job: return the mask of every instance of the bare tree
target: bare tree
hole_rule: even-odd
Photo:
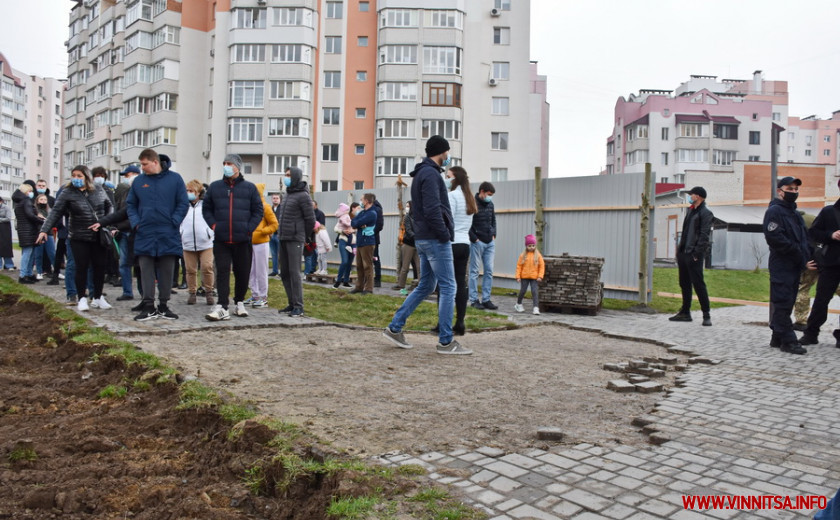
[[[754,273],[758,273],[760,270],[761,264],[764,257],[767,254],[765,250],[761,247],[761,243],[754,238],[751,242],[751,250],[753,257],[755,261]]]

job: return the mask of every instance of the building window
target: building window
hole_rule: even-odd
[[[669,140],[669,128],[664,126],[661,130],[661,140],[665,141]]]
[[[424,13],[424,26],[432,28],[454,28],[461,29],[463,26],[463,14],[461,11],[453,10],[426,10]]]
[[[760,156],[756,155],[752,155],[748,156],[748,161],[753,162],[759,162],[760,160]]]
[[[634,150],[636,151],[625,153],[625,165],[630,165],[635,164],[644,163],[648,162],[649,155],[648,150]]]
[[[229,108],[262,108],[264,105],[264,81],[231,81],[229,91]]]
[[[509,97],[493,97],[491,104],[491,115],[502,115],[506,116],[509,115]]]
[[[363,1],[359,3],[359,11],[362,12],[369,12],[370,7],[368,1]]]
[[[256,63],[265,61],[265,45],[261,44],[238,44],[233,46],[233,61],[236,63]]]
[[[417,64],[417,45],[385,45],[380,48],[380,64]]]
[[[508,180],[508,168],[491,168],[491,182],[503,182]]]
[[[460,140],[460,121],[454,120],[422,120],[422,138],[427,139],[434,135],[439,135],[450,140]]]
[[[503,151],[508,150],[509,132],[491,132],[491,149]]]
[[[410,166],[413,166],[413,157],[382,157],[377,162],[378,166],[377,171],[377,175],[396,175],[400,174],[405,175],[411,171]]]
[[[677,162],[699,162],[703,163],[708,162],[708,150],[702,149],[677,149]]]
[[[417,83],[412,83],[383,82],[379,86],[379,101],[416,101],[417,97]]]
[[[423,51],[423,72],[430,74],[461,74],[461,49],[454,47],[446,47],[424,46]]]
[[[341,88],[341,71],[325,71],[325,75],[324,88]]]
[[[418,10],[406,9],[384,9],[381,11],[380,24],[380,28],[389,27],[415,27],[419,26]]]
[[[365,71],[357,71],[356,76],[356,80],[360,82],[368,81],[367,80],[367,72]]]
[[[810,157],[812,154],[812,150],[810,149],[806,149],[805,151],[805,155],[806,157]]]
[[[363,144],[356,144],[355,147],[355,154],[358,155],[364,155],[365,151],[365,145]]]
[[[329,108],[325,107],[323,110],[323,125],[338,125],[339,123],[340,108]]]
[[[415,138],[415,124],[414,120],[393,119],[385,119],[377,121],[377,138]]]
[[[669,153],[665,152],[663,153],[661,153],[661,164],[667,167],[669,158]]]
[[[760,131],[750,131],[749,134],[749,144],[754,145],[759,145],[760,143]]]
[[[367,36],[359,36],[357,39],[357,45],[360,47],[366,47],[368,46],[368,42],[369,40]]]
[[[795,133],[793,132],[788,132],[788,139],[790,140],[794,140],[795,138]]]
[[[367,118],[366,117],[366,108],[356,108],[356,118],[361,119]]]
[[[240,117],[230,118],[228,124],[228,142],[262,142],[263,122],[263,118]]]
[[[831,141],[831,136],[829,135],[825,135],[823,139],[825,141],[823,142],[830,143]]]
[[[233,15],[233,28],[238,29],[264,29],[266,26],[266,9],[261,9],[247,8],[245,9],[235,9]]]
[[[510,75],[510,66],[509,62],[492,62],[492,78],[498,80],[508,80]]]
[[[322,144],[322,160],[326,162],[338,162],[339,158],[339,144]]]
[[[811,146],[812,144],[812,137],[811,135],[807,135],[806,137],[805,135],[805,141],[807,146]]]
[[[494,0],[494,7],[497,9],[505,11],[509,11],[511,7],[511,1],[509,0]]]
[[[738,140],[738,125],[720,124],[715,123],[713,126],[713,135],[715,138],[731,140]]]
[[[325,52],[329,54],[341,54],[342,36],[326,36],[325,47]]]
[[[292,167],[298,167],[304,162],[297,156],[268,155],[268,165],[267,174],[284,174],[286,169]]]
[[[310,84],[299,81],[292,81],[272,80],[270,83],[270,99],[291,99],[310,100]]]
[[[682,123],[679,125],[680,137],[708,137],[708,124],[686,123]]]
[[[331,19],[339,19],[343,18],[343,2],[337,1],[327,1],[326,4],[326,18]]]
[[[311,61],[311,47],[298,44],[276,44],[271,46],[272,51],[271,60],[274,63],[304,63],[309,64]]]
[[[354,190],[361,190],[365,189],[365,185],[364,181],[354,181]]]
[[[321,191],[324,192],[334,191],[338,191],[338,181],[334,180],[332,181],[321,181]]]
[[[757,113],[753,113],[752,116],[752,120],[758,120],[758,115]]]
[[[830,149],[826,149],[823,151],[823,155],[825,156],[829,156],[831,155],[831,151]]]
[[[635,125],[627,128],[626,131],[626,141],[629,142],[639,139],[648,137],[648,125]]]
[[[301,118],[268,118],[268,135],[271,137],[308,137],[308,133],[309,121]]]
[[[291,8],[284,7],[282,8],[274,8],[273,25],[278,26],[311,26],[312,24],[311,18],[312,14],[311,10],[293,7]]]
[[[493,44],[498,45],[510,45],[510,27],[494,27],[493,32]]]
[[[423,83],[423,106],[444,106],[461,107],[461,85],[456,83]]]
[[[732,162],[736,160],[736,151],[718,150],[713,150],[713,164],[721,166],[730,166]]]
[[[775,121],[780,121],[781,119],[781,114],[778,112],[773,112],[772,115],[772,120]]]

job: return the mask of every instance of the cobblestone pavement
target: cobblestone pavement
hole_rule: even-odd
[[[493,298],[515,322],[525,325],[551,321],[615,337],[649,341],[668,346],[722,361],[716,365],[692,365],[679,380],[682,385],[671,390],[645,419],[645,429],[665,444],[646,447],[578,445],[508,454],[494,448],[415,455],[397,453],[383,454],[377,459],[384,464],[420,464],[427,468],[434,480],[457,488],[468,502],[485,511],[492,520],[533,519],[640,519],[763,518],[810,518],[812,510],[685,509],[683,495],[785,496],[832,495],[840,484],[840,388],[837,384],[840,349],[835,348],[829,326],[823,329],[821,345],[809,346],[807,356],[792,356],[768,347],[767,308],[745,306],[713,310],[713,327],[701,327],[698,311],[693,323],[671,323],[666,316],[602,310],[597,316],[554,314],[533,315],[512,313],[513,298]],[[120,289],[107,287],[114,310],[85,313],[93,321],[121,334],[166,334],[209,327],[233,328],[315,326],[326,323],[309,318],[289,318],[273,309],[253,309],[250,317],[212,323],[203,320],[207,305],[184,306],[184,290],[174,297],[172,307],[183,319],[134,323],[126,309],[138,302],[113,302]],[[63,289],[40,283],[29,287],[63,302]]]

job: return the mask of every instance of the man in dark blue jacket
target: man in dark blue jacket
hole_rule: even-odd
[[[491,199],[495,193],[495,187],[489,182],[485,181],[481,183],[475,198],[478,211],[473,216],[472,226],[469,231],[470,245],[470,264],[468,284],[469,299],[473,308],[493,310],[499,309],[491,300],[495,249],[496,223],[494,205]],[[483,270],[481,300],[478,293],[479,261],[481,262]]]
[[[770,202],[764,217],[764,235],[770,250],[768,265],[770,276],[770,327],[772,331],[771,346],[778,347],[784,352],[803,355],[808,351],[801,346],[794,332],[791,316],[796,297],[801,272],[805,269],[816,269],[803,219],[796,209],[796,201],[802,180],[788,176],[777,180],[777,197]]]
[[[438,316],[439,330],[439,342],[436,347],[437,354],[460,355],[470,355],[472,351],[460,345],[453,337],[452,325],[456,287],[451,242],[454,238],[454,221],[445,184],[441,176],[441,168],[450,166],[449,144],[443,137],[435,135],[426,142],[426,158],[416,165],[410,175],[413,179],[411,189],[412,213],[414,220],[415,245],[421,262],[420,279],[417,287],[406,299],[384,331],[383,335],[400,348],[408,349],[413,347],[406,341],[402,330],[408,318],[420,303],[439,286]]]
[[[182,253],[180,226],[187,213],[189,206],[185,183],[179,174],[169,169],[171,162],[168,156],[162,155],[151,149],[144,149],[139,156],[140,165],[144,173],[133,182],[126,200],[126,207],[134,238],[134,253],[140,266],[143,297],[141,310],[134,320],[143,321],[156,318],[171,319],[179,318],[167,307],[171,292],[174,267]],[[156,309],[154,305],[156,278],[158,283],[159,304]]]
[[[208,321],[229,320],[230,274],[232,266],[234,277],[234,316],[247,317],[248,313],[244,306],[244,300],[248,287],[252,257],[252,234],[263,218],[263,201],[255,185],[245,180],[241,172],[243,164],[240,156],[236,154],[227,154],[223,161],[223,178],[211,183],[205,195],[202,211],[205,221],[215,232],[213,250],[216,266],[216,285],[218,289],[218,304],[205,316]]]
[[[375,200],[375,195],[371,193],[365,193],[361,201],[361,209],[351,221],[351,226],[357,230],[356,254],[357,279],[355,288],[350,293],[372,294],[374,286],[374,253],[376,244],[375,237],[375,230],[378,214],[374,206]]]

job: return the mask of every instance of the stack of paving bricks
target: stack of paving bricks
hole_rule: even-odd
[[[604,262],[604,258],[572,256],[565,253],[561,256],[548,256],[544,257],[546,268],[544,281],[540,286],[540,299],[542,310],[554,310],[562,312],[582,311],[593,316],[600,309],[603,296],[603,284],[601,280],[601,273]]]

